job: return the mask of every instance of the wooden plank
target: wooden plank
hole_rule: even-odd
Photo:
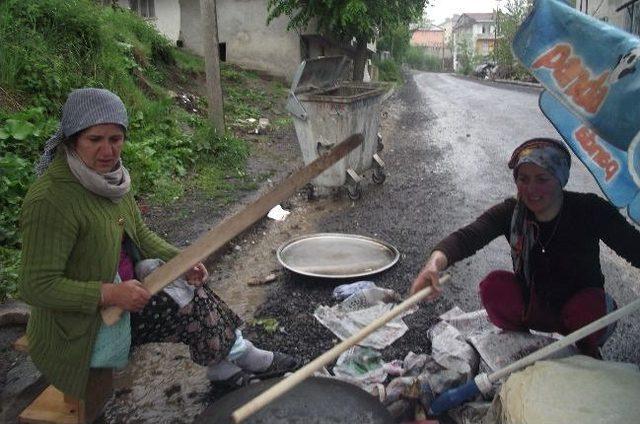
[[[49,386],[19,415],[18,419],[19,423],[28,424],[84,424],[80,419],[78,405],[73,403],[69,404],[65,402],[65,395],[53,386]]]
[[[80,417],[83,422],[91,423],[100,416],[104,409],[104,407],[113,394],[114,388],[114,384],[113,369],[110,368],[106,369],[91,369],[86,391],[87,395],[87,399],[82,402],[82,407],[80,411]]]

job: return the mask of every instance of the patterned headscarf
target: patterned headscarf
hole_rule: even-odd
[[[85,88],[72,91],[63,107],[60,125],[55,134],[46,142],[43,153],[35,169],[38,176],[42,175],[53,160],[58,147],[65,139],[89,127],[100,124],[120,124],[126,131],[128,124],[128,118],[125,106],[119,97],[107,89]]]
[[[537,138],[528,140],[515,149],[508,164],[509,168],[513,170],[514,178],[517,178],[518,167],[525,163],[533,163],[543,168],[553,175],[563,188],[568,182],[571,161],[571,156],[567,148],[558,140],[547,138]],[[528,218],[528,209],[519,197],[512,216],[510,228],[510,243],[513,268],[516,275],[525,283],[526,287],[530,288],[533,284],[530,266],[530,255],[539,235],[539,230],[537,224]],[[525,291],[525,298],[529,293]],[[559,215],[556,219],[560,219]]]
[[[571,161],[571,157],[569,151],[560,141],[549,138],[534,138],[526,141],[515,149],[508,164],[509,168],[513,170],[514,178],[517,177],[517,171],[519,166],[525,163],[533,163],[543,168],[553,175],[560,183],[562,188],[568,183]]]

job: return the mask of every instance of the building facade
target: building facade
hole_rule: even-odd
[[[453,36],[453,54],[454,70],[459,70],[460,64],[461,49],[466,48],[470,50],[466,53],[476,58],[488,58],[492,53],[496,43],[495,13],[462,13],[453,26],[452,34]]]
[[[274,19],[267,26],[267,0],[217,0],[218,36],[221,60],[250,69],[261,71],[291,81],[301,61],[313,57],[343,54],[351,57],[355,57],[355,48],[348,44],[337,42],[312,30],[294,31],[287,31],[289,19],[285,16]],[[200,0],[117,0],[118,6],[130,9],[149,21],[170,41],[199,55],[203,55],[202,24],[200,10]],[[368,47],[371,56],[375,51],[375,43],[370,43]]]
[[[603,0],[599,2],[584,0],[576,0],[576,9],[633,34],[640,35],[640,1],[620,0]]]

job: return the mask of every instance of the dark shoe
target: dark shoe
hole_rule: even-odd
[[[254,374],[241,370],[225,380],[211,380],[211,383],[216,386],[228,390],[233,390],[241,388],[249,385],[253,380],[257,380],[257,378]]]
[[[259,372],[254,373],[255,377],[260,379],[264,379],[282,376],[283,375],[288,372],[294,371],[296,369],[300,366],[298,359],[286,354],[279,352],[273,352],[273,360],[270,366],[266,370]]]

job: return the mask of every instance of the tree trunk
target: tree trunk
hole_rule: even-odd
[[[365,67],[368,57],[367,42],[367,38],[361,37],[363,38],[357,38],[356,50],[356,54],[354,63],[353,74],[353,81],[363,81]]]
[[[208,115],[212,125],[219,134],[224,134],[225,130],[224,114],[223,109],[223,99],[220,78],[219,49],[218,38],[216,4],[216,0],[200,0],[200,6],[202,22],[203,47],[205,62],[205,69],[207,82],[208,102]]]

